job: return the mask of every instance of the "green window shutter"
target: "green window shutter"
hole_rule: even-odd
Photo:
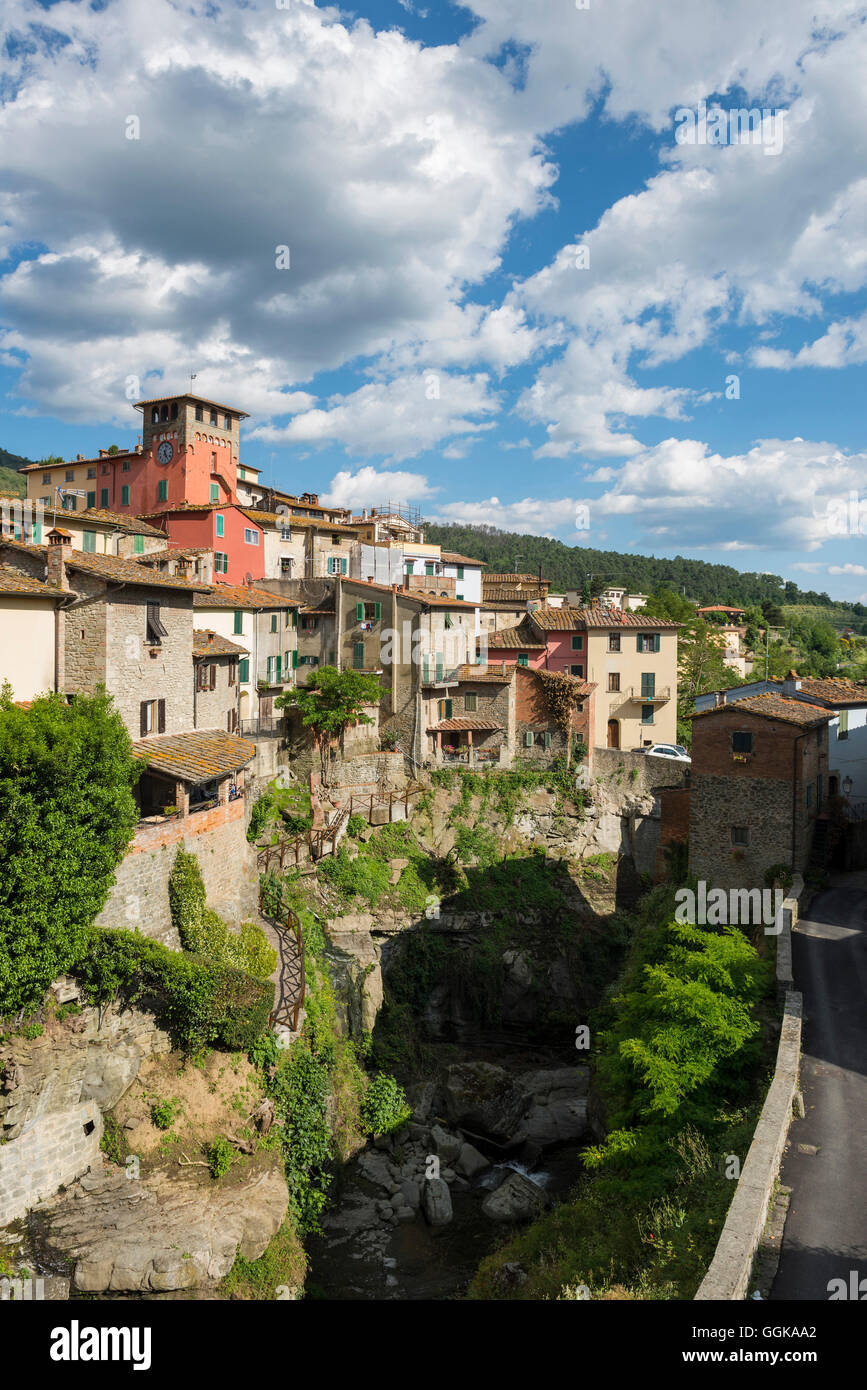
[[[100,507],[103,509],[107,509],[109,505],[109,488],[102,488],[100,491]]]
[[[654,721],[654,706],[651,704],[642,705],[642,713],[641,720],[642,724],[652,724]]]
[[[357,670],[364,670],[364,646],[363,642],[353,643],[353,668]]]
[[[210,501],[213,503],[218,502],[220,497],[219,484],[210,484]]]
[[[532,747],[534,740],[533,733],[529,730],[524,733],[523,739],[525,747]]]
[[[544,746],[546,749],[550,748],[552,741],[552,735],[550,731],[544,731]]]
[[[464,595],[462,594],[457,594],[456,596],[458,600],[459,601],[463,602],[464,600]]]
[[[296,669],[298,665],[298,654],[297,649],[292,651],[291,658],[291,663],[292,669]],[[287,665],[288,663],[288,653],[287,655]]]
[[[457,580],[464,580],[464,566],[457,566]]]
[[[133,539],[134,553],[137,554],[144,554],[144,537],[140,535],[135,535]]]
[[[453,717],[453,703],[452,699],[446,699],[444,703],[445,709],[444,719],[450,719]]]
[[[348,562],[346,558],[343,558],[340,563],[341,563],[341,574],[346,576]]]
[[[517,665],[524,667],[528,667],[529,663],[529,657],[527,652],[519,652],[517,658]]]
[[[468,693],[465,697],[465,711],[468,713],[475,713],[478,707],[477,696],[475,693]]]
[[[91,531],[83,531],[83,551],[90,553],[95,553],[96,549],[96,533]]]
[[[275,659],[276,667],[276,679],[278,683],[282,680],[282,657],[278,654]]]
[[[130,489],[129,485],[124,485],[122,488],[122,505],[126,506],[130,506]]]
[[[432,562],[426,562],[425,565],[425,576],[433,576],[434,572],[434,567]]]
[[[158,487],[158,501],[164,501],[168,500],[168,488],[167,479],[159,480]]]
[[[241,634],[243,630],[243,610],[235,610],[233,616],[233,630],[234,634]]]
[[[444,627],[446,630],[451,629],[453,625],[451,615],[446,613],[444,620]]]
[[[250,657],[245,657],[240,659],[239,668],[239,680],[243,683],[249,682],[249,677]]]
[[[356,621],[361,622],[364,617],[364,606],[362,602],[357,602],[356,607]]]
[[[224,514],[216,514],[216,537],[224,537]]]
[[[642,634],[637,634],[637,651],[642,653],[643,649],[643,639]]]
[[[641,694],[644,699],[652,699],[655,695],[655,673],[642,673],[641,678]]]
[[[430,665],[428,657],[424,656],[422,663],[422,679],[425,684],[429,683],[430,679]]]
[[[443,659],[441,655],[437,653],[435,664],[435,678],[437,682],[442,682],[444,672],[443,665]]]
[[[294,608],[291,612],[291,624],[293,628],[297,628],[298,624],[298,610]]]
[[[375,621],[379,622],[381,619],[381,603],[376,601],[375,606]]]
[[[656,633],[658,634],[654,634],[653,643],[653,648],[654,652],[660,652],[660,634]]]
[[[583,650],[583,634],[576,634],[572,636],[571,643],[571,650]]]
[[[33,544],[40,544],[42,540],[42,534],[43,528],[42,523],[36,522],[33,526]]]
[[[95,508],[96,504],[96,491],[87,491],[87,509]]]

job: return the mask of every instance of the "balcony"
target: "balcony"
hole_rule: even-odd
[[[411,592],[420,592],[439,597],[455,598],[457,591],[457,579],[453,577],[447,577],[443,575],[407,575],[404,580],[405,586]]]
[[[661,705],[668,702],[671,697],[671,687],[662,687],[648,693],[640,687],[633,687],[626,688],[622,693],[627,700],[645,704]]]
[[[433,668],[423,663],[421,683],[424,686],[429,686],[437,688],[443,688],[459,684],[459,668],[456,667],[446,671],[443,667]]]

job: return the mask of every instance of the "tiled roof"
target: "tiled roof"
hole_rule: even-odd
[[[597,684],[578,677],[572,676],[565,671],[549,672],[543,668],[515,667],[516,671],[522,676],[540,680],[547,676],[555,676],[560,680],[565,680],[569,682],[573,689],[575,697],[582,699],[589,697],[597,688]]]
[[[499,664],[479,665],[463,665],[457,668],[457,677],[460,682],[480,682],[506,684],[511,681],[516,668],[514,664],[508,665],[505,661]]]
[[[254,586],[223,584],[219,583],[194,601],[197,608],[259,609],[275,609],[296,608],[300,605],[297,599],[286,599]],[[209,586],[199,586],[206,590]]]
[[[209,546],[189,547],[175,547],[170,545],[160,549],[140,555],[135,557],[139,563],[147,565],[158,564],[170,559],[179,559],[192,558],[202,555],[213,553],[213,547]],[[165,532],[158,533],[165,539]]]
[[[111,455],[99,455],[93,458],[77,459],[55,463],[34,462],[18,469],[22,473],[38,470],[48,472],[61,468],[68,469],[83,466],[87,464],[98,464],[103,463],[110,459],[114,460],[134,457],[145,458],[144,454],[137,454],[135,450],[119,450],[117,454]]]
[[[149,513],[140,514],[145,517],[157,517],[169,515],[175,512],[189,512],[206,513],[216,510],[225,510],[238,504],[230,502],[194,503],[183,500],[178,502],[171,503],[167,502],[164,506]]]
[[[800,692],[836,706],[847,704],[867,704],[867,682],[854,682],[846,678],[817,678],[795,677],[800,683]]]
[[[588,628],[627,628],[647,630],[677,630],[683,625],[672,620],[647,615],[642,616],[641,610],[636,611],[612,609],[605,609],[601,607],[593,607],[580,610]]]
[[[467,716],[443,720],[434,725],[428,726],[429,731],[496,731],[502,729],[502,725],[494,721],[476,717]]]
[[[210,630],[193,629],[193,657],[200,657],[212,655],[249,655],[249,650]]]
[[[709,606],[700,607],[695,610],[699,613],[711,612],[740,613],[745,613],[745,608],[736,606],[718,605],[707,605]]]
[[[240,410],[235,407],[230,407],[193,394],[188,392],[178,393],[158,398],[151,398],[134,403],[134,408],[138,408],[151,405],[167,403],[176,400],[190,400],[216,409],[220,411],[236,415],[242,418],[248,418],[248,413]]]
[[[506,584],[510,586],[531,584],[539,585],[540,581],[536,574],[528,573],[494,572],[489,572],[483,579],[484,584]],[[549,581],[542,581],[546,586]]]
[[[584,628],[584,610],[567,606],[557,607],[543,605],[531,611],[530,617],[532,622],[544,631],[570,631]]]
[[[22,574],[7,566],[0,565],[0,593],[47,598],[69,598],[68,594],[61,590],[52,587],[42,580]]]
[[[547,589],[536,583],[525,587],[500,585],[488,586],[487,577],[483,576],[482,583],[483,602],[487,605],[496,603],[536,601],[544,601],[547,595]]]
[[[165,540],[165,532],[151,526],[136,516],[119,514],[107,509],[97,508],[90,508],[80,513],[76,513],[74,518],[78,521],[92,521],[110,525],[117,529],[121,529],[130,533],[151,536]]]
[[[196,594],[206,594],[211,586],[182,578],[160,573],[140,564],[136,560],[77,551],[72,551],[63,557],[68,568],[95,574],[107,581],[151,587],[178,589]]]
[[[523,594],[515,598],[503,600],[495,600],[483,596],[480,607],[483,612],[508,612],[515,613],[527,611],[526,607],[528,600],[532,601],[535,596],[536,601],[541,601],[542,594],[534,595]]]
[[[62,527],[54,526],[48,533],[49,536],[56,535],[71,539],[72,537],[72,533],[64,528]]]
[[[753,695],[728,704],[700,711],[690,716],[693,720],[723,713],[740,713],[744,711],[767,718],[780,720],[807,728],[814,727],[826,723],[833,717],[830,711],[800,700],[790,698],[773,693]]]
[[[134,755],[147,763],[149,769],[195,784],[236,771],[250,762],[255,755],[255,744],[233,734],[213,729],[213,731],[197,731],[176,735],[165,735],[134,742],[132,746]]]
[[[521,650],[538,649],[545,649],[546,645],[545,641],[541,640],[525,620],[517,626],[487,633],[487,649],[517,649]]]
[[[451,564],[461,564],[482,567],[486,564],[476,558],[469,557],[453,552],[441,551],[440,561]]]
[[[320,517],[297,517],[293,515],[264,512],[245,506],[239,507],[246,516],[261,526],[265,526],[314,527],[324,530],[350,535],[354,535],[354,529],[344,523],[332,522]]]

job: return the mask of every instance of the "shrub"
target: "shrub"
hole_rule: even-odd
[[[170,1098],[156,1103],[151,1108],[151,1118],[154,1125],[161,1130],[167,1130],[171,1128],[175,1120],[182,1110],[181,1103],[174,1098]]]
[[[218,1180],[225,1176],[231,1168],[234,1157],[234,1151],[228,1140],[219,1136],[203,1147],[212,1178]]]
[[[249,922],[243,923],[239,933],[234,933],[214,910],[206,906],[204,885],[198,863],[194,855],[179,848],[169,880],[169,897],[172,919],[185,949],[194,953],[206,956],[218,963],[232,965],[258,978],[267,978],[276,968],[278,957],[259,925]]]
[[[347,827],[347,833],[350,837],[357,838],[363,831],[366,827],[368,823],[365,817],[359,814],[353,814],[348,818]]]
[[[411,1117],[412,1112],[403,1089],[394,1077],[386,1073],[378,1073],[371,1081],[361,1105],[361,1119],[364,1132],[376,1137],[394,1132],[402,1127]]]

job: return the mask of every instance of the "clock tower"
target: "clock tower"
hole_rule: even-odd
[[[237,475],[240,420],[248,417],[246,412],[193,395],[180,395],[139,401],[134,408],[142,412],[142,466],[127,490],[128,506],[140,515],[179,507],[224,505],[237,501]]]

